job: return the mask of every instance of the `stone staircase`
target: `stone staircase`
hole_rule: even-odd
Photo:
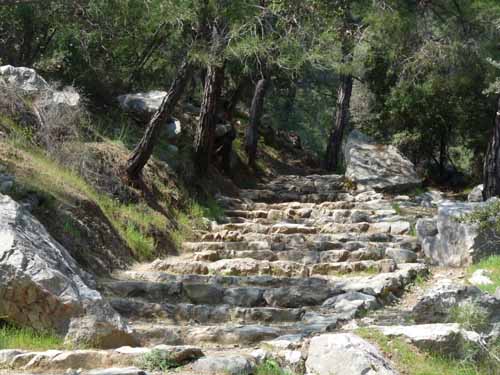
[[[342,176],[283,176],[251,190],[242,190],[238,198],[219,196],[218,200],[225,210],[225,217],[211,224],[210,230],[198,232],[198,241],[184,243],[179,256],[156,260],[98,281],[100,291],[116,310],[127,320],[141,346],[102,350],[97,349],[32,351],[20,350],[0,350],[0,374],[24,374],[28,373],[86,375],[143,375],[145,356],[159,353],[177,368],[165,372],[185,375],[254,374],[256,364],[271,355],[279,359],[283,357],[297,374],[306,373],[302,365],[305,360],[301,351],[318,334],[346,330],[370,310],[380,309],[398,299],[419,274],[427,274],[427,268],[419,259],[420,250],[412,228],[418,216],[426,215],[408,196],[386,196],[369,189],[352,190]],[[307,360],[314,363],[314,350]]]
[[[394,209],[397,197],[388,198],[371,190],[350,191],[342,175],[282,176],[251,190],[242,190],[239,198],[220,196],[217,201],[225,208],[225,217],[212,225],[210,231],[200,232],[198,241],[184,243],[181,256],[158,260],[119,274],[113,279],[100,281],[101,289],[117,311],[128,320],[143,345],[196,345],[208,350],[231,347],[255,348],[260,342],[291,334],[307,335],[339,329],[346,322],[368,310],[378,308],[393,301],[418,274],[426,272],[426,267],[417,261],[419,248],[415,237],[410,235],[412,223]]]

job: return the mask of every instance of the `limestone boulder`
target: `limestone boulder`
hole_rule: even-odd
[[[34,69],[23,67],[16,67],[9,65],[4,66],[0,66],[0,79],[2,79],[7,83],[14,86],[27,93],[38,93],[42,91],[51,90],[50,86],[45,79],[38,74]]]
[[[120,106],[123,110],[137,117],[142,121],[148,121],[151,117],[159,108],[164,98],[168,93],[164,91],[153,90],[147,92],[133,93],[121,95],[117,99]],[[180,121],[174,118],[170,118],[164,125],[161,130],[161,137],[171,141],[176,140],[182,132],[182,127]]]
[[[343,148],[343,152],[346,168],[345,176],[361,185],[366,186],[379,191],[401,191],[408,190],[421,185],[422,181],[416,173],[413,163],[403,156],[394,146],[377,144],[373,139],[354,129],[348,136]]]
[[[456,283],[451,280],[443,279],[434,286],[428,289],[424,295],[419,298],[412,311],[414,320],[418,323],[442,323],[451,321],[454,309],[463,305],[473,306],[477,309],[481,309],[489,323],[495,324],[500,322],[500,300],[490,294],[484,293],[476,287]]]
[[[474,187],[470,193],[468,195],[468,201],[471,202],[483,202],[484,200],[483,195],[484,185],[482,184]]]
[[[464,353],[464,348],[474,345],[478,345],[481,337],[475,332],[463,330],[458,323],[439,323],[437,324],[425,324],[405,326],[383,326],[373,327],[386,336],[391,337],[400,337],[406,339],[419,348],[423,350],[448,356],[461,357]]]
[[[325,375],[338,374],[361,375],[373,375],[377,374],[384,375],[397,375],[398,373],[386,359],[382,355],[376,347],[358,336],[350,333],[340,333],[336,334],[325,334],[311,338],[306,363],[306,374],[311,375]]]
[[[255,367],[255,363],[252,357],[249,357],[241,355],[229,355],[227,356],[208,356],[198,359],[192,366],[192,371],[197,374],[204,375],[217,375],[221,374],[234,375],[247,375],[252,374]]]
[[[424,252],[426,257],[435,265],[455,267],[465,266],[473,263],[480,259],[496,252],[498,248],[496,240],[497,234],[492,231],[480,231],[477,225],[463,222],[463,216],[470,213],[488,203],[470,203],[446,201],[439,205],[437,217],[433,219],[420,219],[417,223],[416,228],[417,236]]]
[[[0,194],[0,316],[6,316],[9,320],[22,326],[28,326],[37,329],[50,329],[61,335],[67,335],[67,341],[91,343],[95,345],[108,347],[134,344],[135,340],[124,321],[102,297],[95,287],[95,282],[91,276],[80,269],[75,261],[64,247],[52,238],[41,223],[11,198]]]
[[[39,99],[36,103],[39,107],[43,106],[45,110],[51,106],[62,106],[75,107],[80,104],[80,95],[73,89],[68,87],[62,90],[56,90],[40,75],[34,69],[23,67],[16,67],[9,65],[4,66],[0,66],[0,82],[4,82],[18,89],[26,94],[34,96]]]

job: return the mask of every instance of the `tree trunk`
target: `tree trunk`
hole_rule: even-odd
[[[248,159],[248,165],[255,170],[256,164],[256,158],[259,133],[259,127],[263,110],[264,99],[267,89],[269,81],[267,78],[261,78],[257,83],[252,101],[250,113],[250,121],[246,133],[245,147]]]
[[[194,147],[196,165],[200,175],[206,174],[210,165],[213,152],[215,131],[217,116],[218,101],[220,96],[224,80],[224,67],[212,65],[208,69],[205,80],[203,99],[200,114],[199,122],[195,132]]]
[[[349,121],[349,113],[353,82],[353,77],[350,75],[341,75],[341,83],[337,91],[336,115],[334,124],[332,129],[327,147],[325,166],[327,171],[334,172],[339,170],[341,159],[341,150],[342,142],[345,130],[347,128]]]
[[[144,167],[151,156],[158,137],[159,130],[170,118],[174,108],[181,96],[189,79],[192,69],[191,65],[186,59],[182,64],[177,74],[159,108],[150,121],[144,134],[140,142],[135,148],[128,160],[126,170],[129,179],[134,180],[139,178]]]
[[[492,197],[500,196],[500,98],[498,98],[497,113],[496,111],[495,126],[493,136],[488,148],[488,150],[485,158],[484,169],[484,177],[483,175],[484,183],[483,198],[486,200]]]
[[[440,137],[439,154],[439,176],[442,180],[445,176],[446,167],[447,153],[447,137],[446,130],[442,130],[441,133]]]
[[[237,106],[243,95],[245,91],[247,86],[248,79],[245,75],[240,81],[237,86],[231,94],[226,104],[225,111],[225,121],[232,122]]]

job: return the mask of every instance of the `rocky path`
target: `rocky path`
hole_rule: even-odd
[[[401,214],[400,206],[412,206],[407,197],[385,196],[372,190],[349,190],[343,176],[282,176],[253,190],[242,190],[239,198],[219,197],[219,202],[225,209],[226,217],[218,223],[212,223],[210,231],[200,233],[198,242],[183,243],[182,255],[156,261],[116,274],[114,278],[100,281],[99,289],[134,330],[142,349],[123,348],[118,351],[88,351],[56,353],[34,360],[33,354],[27,353],[11,367],[27,370],[80,368],[121,367],[134,365],[139,357],[156,346],[179,364],[189,363],[177,372],[203,374],[250,373],[258,360],[259,351],[255,352],[262,344],[281,337],[303,338],[326,332],[336,332],[354,318],[394,302],[417,277],[427,273],[427,268],[419,259],[419,246],[412,232],[415,218]]]

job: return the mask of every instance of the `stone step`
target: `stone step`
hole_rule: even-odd
[[[112,350],[97,350],[93,349],[77,350],[57,350],[39,351],[13,350],[0,350],[0,368],[7,368],[11,370],[17,370],[27,373],[52,374],[57,373],[63,373],[71,368],[75,369],[90,370],[117,367],[123,368],[136,366],[144,355],[150,353],[154,350],[162,353],[162,355],[180,365],[184,365],[197,359],[204,355],[200,348],[196,346],[177,346],[162,345],[154,347],[123,347]]]
[[[213,232],[237,232],[242,235],[251,233],[262,234],[304,234],[308,235],[322,233],[338,234],[353,233],[366,233],[370,234],[375,233],[385,233],[397,235],[401,235],[409,233],[411,229],[411,224],[407,221],[384,221],[373,223],[364,222],[343,224],[325,221],[320,224],[314,223],[310,224],[290,223],[283,222],[274,224],[269,222],[265,223],[259,223],[247,221],[223,224],[217,224],[212,226]]]
[[[301,263],[308,265],[317,263],[342,262],[369,260],[380,260],[386,258],[386,247],[368,247],[350,251],[346,250],[326,250],[321,252],[314,250],[309,250],[305,249],[301,250],[297,249],[281,251],[265,250],[243,250],[239,251],[231,250],[207,250],[196,252],[192,257],[193,261],[214,262],[226,259],[235,259],[248,258],[256,260],[277,261],[287,261]],[[388,248],[390,253],[401,251],[401,249],[394,249]],[[408,253],[414,253],[412,259],[416,260],[417,256],[413,251],[407,250]],[[402,258],[394,258],[388,255],[388,258],[397,260]]]
[[[383,210],[384,213],[380,214],[368,214],[367,211],[356,211],[350,216],[351,211],[342,212],[333,214],[307,218],[290,216],[284,213],[279,213],[280,217],[262,218],[250,218],[235,216],[231,216],[220,219],[218,223],[221,225],[226,224],[241,224],[245,223],[270,226],[282,224],[289,224],[309,226],[320,227],[326,224],[352,225],[366,223],[370,224],[389,223],[401,222],[406,221],[403,217],[396,215],[388,210]],[[382,210],[377,211],[382,213]]]
[[[183,279],[174,279],[170,275],[156,272],[156,277],[166,279],[161,282],[148,280],[154,273],[140,273],[134,277],[146,279],[146,280],[119,280],[101,282],[101,287],[107,297],[127,299],[132,298],[140,301],[163,304],[173,304],[224,305],[243,307],[279,307],[293,308],[309,306],[319,306],[327,299],[341,292],[334,284],[329,284],[327,280],[315,279],[285,279],[261,277],[245,278],[227,278],[201,277],[197,278],[192,275]],[[128,276],[135,276],[128,273]]]
[[[343,223],[374,222],[382,220],[393,219],[399,220],[402,218],[397,215],[395,209],[358,209],[353,207],[352,209],[343,209],[314,206],[310,208],[305,208],[301,206],[293,208],[287,206],[278,209],[274,208],[268,208],[265,210],[226,210],[225,215],[228,219],[249,220],[259,223],[265,223],[267,219],[268,221],[284,220],[293,221],[297,223],[321,223],[320,219],[327,219],[331,222]]]
[[[254,202],[272,203],[287,202],[316,203],[321,203],[327,201],[343,201],[348,200],[352,197],[348,192],[343,190],[318,193],[307,193],[287,191],[259,190],[257,189],[253,190],[250,189],[246,190],[240,190],[240,196],[241,198],[250,200]]]
[[[187,326],[156,324],[148,322],[135,322],[130,325],[140,342],[149,345],[193,345],[195,343],[203,348],[212,346],[227,345],[249,346],[287,334],[294,334],[302,331],[300,326],[287,325],[236,325],[232,324],[218,325],[195,325]]]
[[[251,324],[262,323],[269,324],[273,323],[296,322],[301,321],[306,312],[306,308],[253,307],[239,307],[226,304],[218,305],[199,304],[201,305],[181,303],[179,304],[157,303],[146,302],[137,299],[123,298],[111,298],[109,300],[112,306],[126,319],[156,321],[160,320],[165,324],[175,324],[184,325],[193,323],[200,324],[223,324],[227,323],[240,324]],[[244,304],[241,300],[239,303]]]
[[[268,276],[215,276],[193,275],[174,275],[163,272],[151,272],[125,271],[118,275],[122,279],[114,280],[104,280],[100,282],[101,286],[105,291],[105,295],[112,295],[124,298],[134,298],[155,303],[191,303],[215,305],[224,304],[223,300],[237,296],[241,297],[240,301],[244,301],[243,307],[250,307],[251,295],[258,296],[253,299],[261,307],[267,306],[276,307],[298,308],[306,306],[318,306],[330,297],[347,292],[360,292],[384,299],[393,295],[401,295],[406,285],[410,283],[419,275],[424,276],[429,272],[425,264],[413,263],[398,264],[398,269],[393,272],[370,275],[344,275],[340,277],[332,277],[280,278]],[[260,292],[265,302],[260,299]]]
[[[383,250],[387,248],[404,248],[415,252],[419,250],[417,238],[405,236],[398,236],[390,237],[394,242],[380,242],[350,240],[346,241],[336,240],[331,240],[322,236],[322,240],[310,240],[303,236],[274,236],[270,240],[252,241],[218,242],[187,242],[183,244],[183,253],[195,253],[207,251],[226,251],[230,252],[269,251],[279,252],[292,251],[303,251],[307,254],[313,251],[320,252],[334,250],[339,250],[354,251],[362,249],[370,249],[374,248]]]
[[[299,246],[303,247],[307,244],[322,243],[337,243],[360,242],[395,243],[401,243],[405,246],[412,246],[412,248],[418,247],[418,242],[416,237],[405,234],[403,235],[397,235],[385,232],[373,232],[357,233],[353,232],[347,233],[323,233],[307,234],[257,233],[242,233],[234,231],[207,232],[200,236],[199,242],[258,242],[261,244],[254,244],[251,249],[266,249],[259,246],[266,242],[273,245],[272,250],[282,250],[287,247],[292,247]],[[237,247],[239,245],[229,245]],[[328,249],[332,249],[326,245]],[[317,246],[314,248],[322,248]],[[283,248],[278,247],[283,246]]]
[[[236,276],[268,275],[276,277],[305,277],[321,275],[333,275],[350,273],[355,272],[391,272],[395,269],[396,265],[392,259],[372,260],[346,261],[327,263],[316,263],[309,266],[303,263],[284,260],[271,261],[248,258],[224,259],[212,262],[208,261],[182,260],[173,258],[165,260],[157,260],[150,265],[151,271],[161,271],[173,274],[215,275]],[[368,252],[359,252],[354,255],[363,256],[367,256]]]

